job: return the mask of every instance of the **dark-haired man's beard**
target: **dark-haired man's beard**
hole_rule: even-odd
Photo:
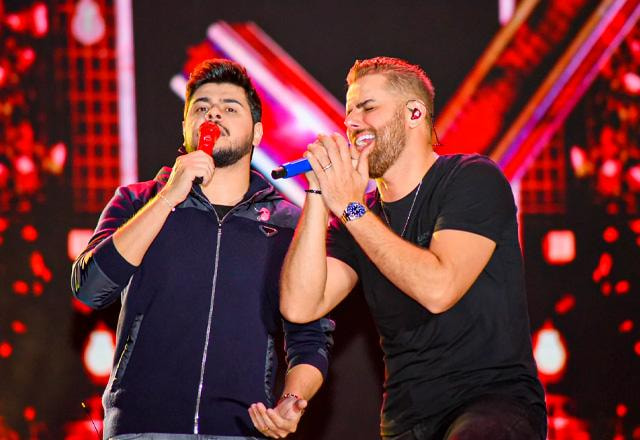
[[[400,106],[387,125],[375,131],[376,138],[374,147],[369,156],[369,176],[374,179],[382,177],[386,172],[395,162],[405,148],[406,136],[403,121],[404,108]]]
[[[251,154],[253,147],[252,143],[253,137],[253,131],[248,137],[242,140],[234,142],[226,148],[214,148],[212,157],[216,168],[224,168],[233,165],[248,154]]]

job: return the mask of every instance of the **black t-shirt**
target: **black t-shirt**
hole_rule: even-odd
[[[529,323],[517,226],[515,205],[509,184],[497,166],[486,157],[477,155],[449,155],[439,157],[423,179],[403,238],[425,248],[429,248],[432,234],[439,230],[451,229],[467,231],[487,237],[496,243],[496,248],[489,262],[472,286],[456,305],[442,314],[433,314],[398,289],[374,266],[338,219],[331,222],[327,239],[327,254],[346,263],[356,271],[381,338],[386,370],[385,391],[382,413],[381,430],[383,435],[398,435],[420,422],[436,430],[447,414],[476,397],[487,394],[500,394],[513,396],[544,411],[544,394],[537,376],[532,354]],[[400,235],[415,195],[415,190],[398,202],[383,204],[393,231]],[[374,191],[366,196],[367,207],[385,221],[378,193]]]

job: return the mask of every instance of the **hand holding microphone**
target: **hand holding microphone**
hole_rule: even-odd
[[[197,149],[206,153],[207,155],[212,156],[214,147],[216,142],[220,136],[221,132],[219,126],[215,123],[211,121],[206,121],[200,125],[199,130],[199,138],[198,145]],[[197,177],[193,180],[195,184],[203,184],[203,177]]]

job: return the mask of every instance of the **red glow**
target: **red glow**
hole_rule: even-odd
[[[17,61],[17,70],[23,72],[30,68],[35,60],[36,55],[34,50],[29,47],[24,48],[18,52]]]
[[[603,238],[606,242],[611,243],[617,241],[619,237],[619,233],[617,229],[612,226],[608,226],[605,230],[603,234]]]
[[[640,191],[640,165],[636,165],[629,168],[627,172],[628,179],[627,180],[632,191]]]
[[[634,325],[633,321],[629,319],[628,319],[624,321],[619,325],[619,332],[622,333],[627,333],[631,331],[633,329]]]
[[[9,221],[5,218],[4,217],[0,217],[0,233],[5,231],[7,229],[9,225]],[[640,225],[640,220],[639,223]]]
[[[583,177],[587,173],[589,169],[589,165],[586,154],[584,150],[577,146],[573,146],[570,151],[570,158],[575,174],[579,177]]]
[[[545,383],[557,383],[565,373],[568,354],[565,341],[563,336],[553,325],[549,320],[533,335],[533,353],[537,366],[540,379]]]
[[[608,296],[611,294],[612,288],[611,283],[607,282],[604,282],[601,287],[601,291],[604,296]]]
[[[615,286],[615,290],[618,295],[622,295],[628,293],[630,289],[630,285],[629,281],[625,280],[620,280],[622,281],[617,282]]]
[[[621,403],[617,405],[616,410],[616,415],[619,417],[623,417],[627,415],[628,411],[628,409],[626,405]]]
[[[30,406],[24,408],[23,415],[25,420],[31,422],[35,420],[36,416],[36,411],[34,407]]]
[[[13,348],[8,342],[4,341],[0,343],[0,357],[3,358],[7,358],[12,354]]]
[[[548,264],[555,265],[559,265],[566,264],[574,260],[576,254],[575,247],[575,236],[572,230],[558,230],[554,231],[549,231],[544,238],[542,244],[544,257]]]
[[[38,237],[38,232],[36,228],[31,225],[27,225],[22,228],[21,233],[22,238],[27,242],[31,242],[35,241]]]
[[[84,366],[91,380],[98,385],[105,385],[108,381],[111,371],[113,357],[115,350],[115,333],[104,324],[99,322],[87,338],[83,352],[83,360]]]
[[[28,283],[22,280],[18,280],[13,282],[13,292],[19,295],[25,295],[29,292],[29,287]]]
[[[41,253],[37,251],[33,251],[30,258],[30,263],[32,271],[34,275],[41,278],[46,282],[50,282],[52,277],[51,271],[46,265],[43,257]]]
[[[607,214],[612,215],[614,215],[618,213],[619,211],[619,207],[616,203],[612,202],[607,205],[606,210]]]
[[[44,290],[43,284],[37,281],[32,284],[32,289],[34,296],[39,297],[37,296],[41,296]]]
[[[611,255],[611,254],[605,252],[601,255],[598,266],[597,270],[601,273],[601,275],[607,277],[610,273],[611,269],[613,265],[613,259]]]
[[[571,310],[575,305],[576,301],[574,295],[570,294],[567,294],[560,299],[555,305],[555,309],[558,314],[565,314]]]
[[[16,170],[19,174],[24,174],[22,175],[30,174],[36,171],[36,167],[33,161],[30,157],[24,155],[17,158],[14,165]]]
[[[92,311],[92,309],[88,306],[77,299],[76,298],[72,298],[72,308],[76,311],[84,315],[89,315]]]
[[[638,341],[634,346],[634,350],[636,354],[640,356],[640,341]]]
[[[640,94],[640,76],[633,72],[627,72],[623,78],[624,85],[627,91],[631,94]]]
[[[67,253],[70,260],[73,262],[87,245],[93,233],[92,229],[73,229],[68,233],[67,244]]]
[[[629,222],[629,226],[632,231],[637,234],[640,234],[640,219],[636,219]],[[1,228],[0,230],[1,232]]]
[[[14,320],[11,324],[12,330],[17,334],[23,334],[27,332],[27,326],[22,322],[18,320]]]

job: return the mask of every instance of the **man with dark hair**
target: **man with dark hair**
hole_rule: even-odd
[[[278,307],[279,272],[300,211],[284,199],[261,175],[250,170],[251,151],[262,138],[261,102],[243,67],[231,61],[215,59],[201,63],[189,78],[183,125],[184,146],[172,169],[164,167],[154,180],[120,187],[103,212],[86,250],[77,258],[72,270],[72,289],[77,298],[96,309],[122,299],[113,370],[102,400],[105,408],[104,439],[201,439],[282,438],[295,431],[307,402],[319,388],[326,374],[333,322],[322,318],[301,326],[282,320]],[[277,361],[274,337],[284,327],[288,367],[282,396],[278,400],[273,395]],[[199,128],[205,121],[216,123],[221,132],[212,156],[198,149]]]
[[[508,182],[495,164],[481,155],[437,155],[433,148],[433,87],[422,69],[401,60],[382,57],[356,62],[349,73],[345,123],[352,148],[340,134],[320,135],[305,153],[314,170],[307,174],[310,187],[298,228],[284,264],[281,285],[281,312],[292,322],[307,323],[329,312],[360,282],[380,335],[386,370],[381,428],[384,440],[463,439],[544,439],[546,435],[546,413],[544,395],[533,360],[514,199]],[[369,177],[376,179],[377,190],[364,194]],[[334,214],[327,233],[326,227],[329,215]]]

